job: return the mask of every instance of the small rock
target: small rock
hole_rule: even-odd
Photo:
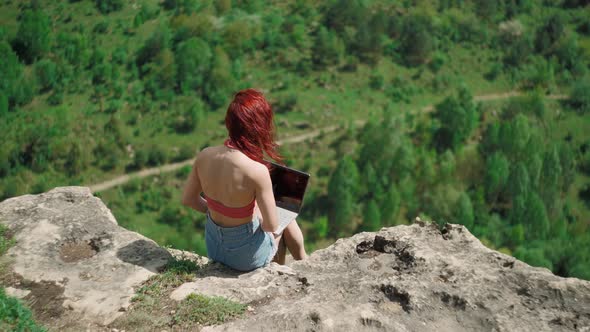
[[[254,310],[254,308],[250,306],[248,306],[247,309],[248,312],[253,312]]]
[[[170,313],[172,315],[176,313],[176,311],[175,310],[171,310]]]
[[[111,332],[119,332],[119,330],[115,328],[111,329]]]
[[[12,296],[17,298],[21,298],[21,299],[28,295],[31,291],[30,290],[14,288],[12,287],[6,287],[5,290],[7,295]]]
[[[126,312],[127,310],[127,308],[125,307],[120,307],[118,311],[121,312]]]

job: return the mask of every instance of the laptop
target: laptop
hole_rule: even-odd
[[[277,233],[281,233],[291,221],[295,219],[300,212],[302,205],[304,196],[310,175],[304,172],[271,162],[268,162],[271,164],[270,171],[274,197],[276,202],[279,226]]]

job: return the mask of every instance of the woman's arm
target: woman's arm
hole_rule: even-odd
[[[257,169],[254,179],[256,190],[256,196],[257,206],[262,216],[261,227],[265,232],[273,232],[277,231],[279,226],[275,200],[272,188],[272,184],[269,172],[265,166],[261,164],[261,167]]]
[[[200,181],[197,170],[197,160],[195,160],[192,170],[185,185],[182,198],[182,204],[202,213],[207,213],[207,203],[205,199],[200,195],[202,191],[202,187]]]

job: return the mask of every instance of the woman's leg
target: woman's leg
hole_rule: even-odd
[[[277,247],[277,251],[272,261],[277,263],[281,265],[284,265],[286,260],[286,251],[285,242],[283,237],[282,234],[280,235],[275,236],[274,240]]]
[[[283,232],[283,241],[284,243],[295,260],[301,260],[307,257],[304,246],[304,240],[302,232],[296,220],[291,221]]]

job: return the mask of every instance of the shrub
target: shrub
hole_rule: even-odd
[[[379,72],[375,72],[371,75],[370,79],[369,84],[372,89],[376,90],[380,90],[383,88],[384,84],[384,79],[383,75]]]
[[[501,74],[502,70],[502,64],[498,62],[493,62],[488,72],[484,74],[484,77],[486,80],[493,81]]]
[[[108,13],[120,10],[123,6],[125,1],[121,0],[95,0],[95,4],[97,8],[100,12],[104,14],[108,14]]]
[[[434,28],[429,16],[421,14],[415,14],[405,18],[403,25],[402,34],[400,44],[400,50],[406,64],[413,66],[421,64],[427,61],[435,46],[435,41],[433,35]]]
[[[570,95],[570,102],[571,106],[575,108],[578,113],[582,114],[590,112],[590,76],[588,76],[583,79],[575,82]]]
[[[147,154],[147,164],[151,166],[155,166],[163,164],[168,160],[168,156],[167,152],[164,147],[163,147],[159,145],[152,145]]]
[[[282,98],[280,98],[272,105],[273,107],[273,111],[278,114],[290,112],[291,111],[296,107],[298,98],[296,94],[292,93],[291,93]]]
[[[22,304],[18,299],[7,296],[5,292],[4,288],[0,287],[0,325],[8,331],[24,331],[37,332],[46,331],[46,329],[36,324],[33,319],[31,311],[22,305]]]
[[[429,68],[435,73],[439,71],[442,67],[446,61],[446,57],[443,53],[439,52],[436,52],[429,63]]]
[[[42,10],[26,10],[23,14],[20,20],[21,21],[13,47],[22,59],[28,63],[31,63],[45,55],[45,53],[49,51],[51,39],[51,20]]]
[[[171,161],[178,162],[190,159],[195,157],[195,149],[192,147],[188,145],[184,145],[179,148],[177,153]]]
[[[42,92],[49,90],[53,88],[57,82],[57,68],[56,64],[52,61],[47,59],[43,59],[35,64],[35,71],[37,78],[37,82],[39,83],[39,87]]]
[[[96,24],[93,29],[93,32],[99,34],[105,34],[108,30],[109,26],[109,22],[105,20]]]

